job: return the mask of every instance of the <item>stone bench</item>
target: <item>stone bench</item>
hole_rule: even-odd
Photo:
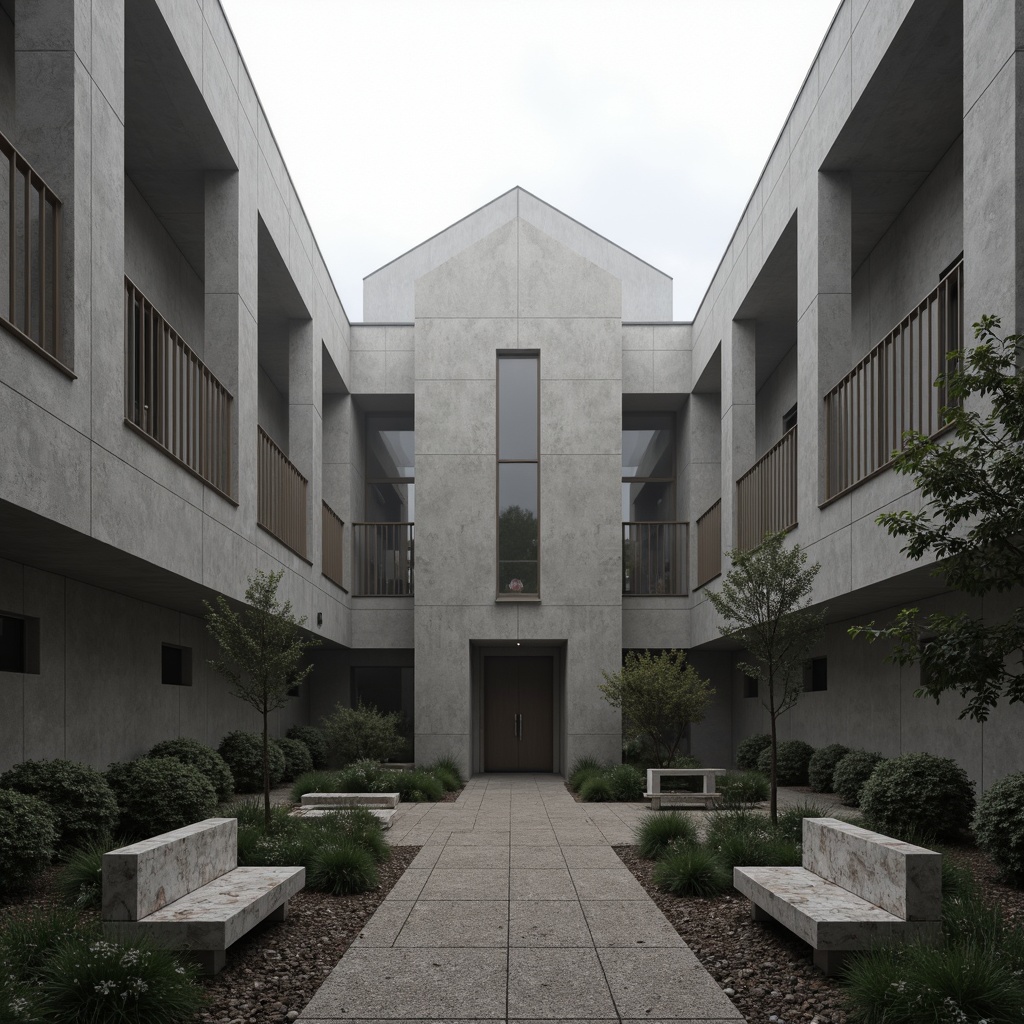
[[[643,798],[651,800],[651,810],[660,810],[662,802],[667,800],[685,805],[701,806],[711,808],[721,801],[721,794],[716,792],[716,776],[726,773],[726,769],[710,768],[696,768],[670,769],[648,769],[646,791]],[[703,779],[702,791],[698,793],[682,791],[662,792],[661,781],[663,777],[699,777]]]
[[[314,792],[301,795],[301,806],[308,807],[344,809],[359,808],[397,808],[400,801],[400,793],[356,793]]]
[[[262,919],[285,920],[288,900],[305,886],[304,867],[237,867],[237,818],[212,818],[104,854],[102,861],[102,919],[104,933],[110,937],[133,937],[143,935],[168,948],[189,950],[207,974],[215,974],[224,967],[226,949]]]
[[[803,820],[802,867],[734,867],[734,887],[750,899],[754,921],[774,918],[812,946],[815,964],[828,976],[838,972],[846,953],[896,941],[941,942],[941,855],[829,817]]]

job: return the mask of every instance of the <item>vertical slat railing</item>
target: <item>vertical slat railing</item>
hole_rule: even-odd
[[[414,523],[353,523],[354,552],[357,596],[411,596],[414,592]]]
[[[935,378],[946,368],[948,354],[962,346],[963,261],[959,262],[940,282],[887,336],[866,355],[824,398],[827,452],[826,499],[835,497],[889,466],[893,452],[901,447],[903,434],[910,429],[932,437],[946,428],[941,409],[949,403],[945,390],[933,387]]]
[[[231,497],[231,395],[195,353],[169,325],[146,297],[129,279],[125,278],[125,421],[196,475],[227,496]]]
[[[329,505],[324,501],[322,505],[322,574],[340,587],[344,587],[343,579],[344,523]]]
[[[303,559],[307,558],[307,480],[290,461],[282,450],[262,428],[258,426],[258,489],[257,522]]]
[[[63,351],[61,332],[61,202],[45,182],[7,138],[0,134],[0,153],[6,160],[7,198],[6,212],[0,209],[0,221],[7,216],[6,279],[7,291],[6,302],[0,302],[0,318],[21,340],[29,342],[64,366],[70,366],[69,354]]]
[[[687,595],[688,563],[688,522],[622,522],[623,565],[622,589],[623,595],[642,596],[683,596]]]
[[[773,533],[793,529],[797,524],[796,461],[797,457],[797,429],[795,425],[737,481],[737,547],[741,550],[748,550],[760,543],[766,533]]]
[[[721,503],[720,498],[696,520],[697,537],[697,587],[702,586],[722,573]]]

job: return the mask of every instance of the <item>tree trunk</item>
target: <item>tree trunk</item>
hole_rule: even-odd
[[[770,783],[770,817],[773,826],[777,826],[778,821],[777,802],[777,749],[776,716],[773,703],[771,714],[771,760]]]
[[[264,797],[265,829],[269,831],[271,822],[270,811],[270,795],[268,733],[268,712],[264,708],[263,717],[263,777]]]

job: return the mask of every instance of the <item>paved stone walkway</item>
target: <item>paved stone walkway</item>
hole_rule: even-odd
[[[603,1021],[722,1024],[744,1020],[610,847],[630,842],[632,826],[645,809],[639,804],[576,804],[559,776],[490,775],[473,778],[454,804],[403,805],[389,836],[391,843],[422,845],[421,851],[301,1015],[300,1021],[419,1022]]]

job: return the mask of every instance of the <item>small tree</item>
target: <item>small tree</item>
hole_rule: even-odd
[[[613,707],[621,709],[626,739],[645,738],[651,742],[659,767],[667,767],[675,756],[688,724],[702,720],[715,692],[691,665],[687,665],[684,651],[673,650],[654,655],[629,651],[622,669],[615,674],[603,673],[606,683],[599,686],[606,699]]]
[[[351,762],[363,760],[385,761],[401,747],[404,741],[399,728],[400,716],[397,712],[383,713],[378,708],[360,703],[355,709],[339,704],[333,713],[322,720],[323,729],[326,734],[332,759],[337,764],[343,765]]]
[[[245,599],[248,606],[240,614],[233,611],[223,596],[218,596],[213,607],[205,602],[208,630],[221,649],[221,657],[209,663],[229,679],[232,685],[232,694],[247,703],[263,716],[263,769],[265,823],[270,828],[270,791],[268,717],[270,712],[285,705],[289,690],[303,682],[312,669],[312,665],[302,665],[308,651],[318,645],[318,641],[304,636],[301,629],[306,619],[293,616],[290,600],[280,605],[277,598],[277,589],[283,574],[258,570],[248,581]]]
[[[1024,335],[997,336],[1001,320],[988,315],[973,325],[977,346],[950,355],[951,367],[935,381],[954,404],[942,410],[947,423],[953,426],[955,441],[938,442],[914,431],[904,434],[904,449],[894,454],[893,469],[913,476],[925,502],[919,512],[901,511],[882,514],[875,520],[893,536],[908,539],[902,551],[915,562],[931,551],[942,561],[934,571],[953,589],[975,596],[1008,591],[1024,585],[1024,380]],[[1024,675],[1021,671],[1024,645],[1024,608],[1012,602],[1004,622],[989,624],[964,612],[952,616],[935,612],[921,619],[917,608],[904,608],[890,627],[875,630],[874,623],[852,628],[849,634],[893,640],[895,646],[888,659],[902,665],[920,662],[923,670],[918,696],[929,695],[937,701],[944,692],[955,689],[967,702],[959,715],[982,722],[1003,696],[1011,703],[1024,700]],[[987,414],[963,407],[964,400],[975,395],[987,401]]]
[[[814,579],[820,569],[820,563],[804,568],[807,557],[798,544],[787,550],[783,543],[785,533],[767,534],[758,546],[748,551],[734,550],[728,554],[733,567],[723,580],[720,591],[708,593],[709,600],[725,621],[719,628],[722,635],[741,644],[752,660],[737,665],[742,671],[765,684],[762,704],[769,713],[771,725],[770,812],[773,823],[777,823],[777,718],[795,705],[803,688],[803,665],[822,636],[826,609],[815,610],[808,607]]]

